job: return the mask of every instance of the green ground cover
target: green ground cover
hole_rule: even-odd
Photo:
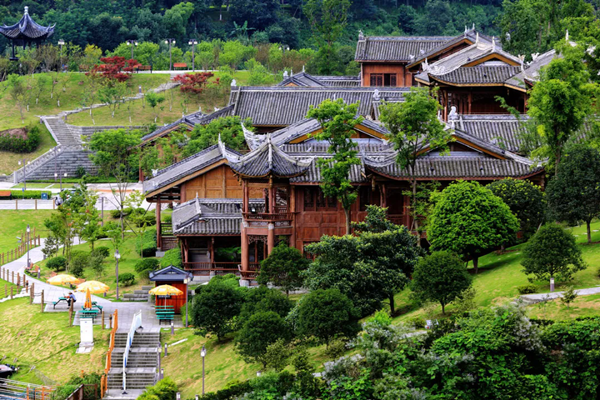
[[[0,358],[5,356],[12,362],[17,357],[17,365],[22,369],[11,379],[41,384],[48,379],[52,382],[60,383],[68,380],[71,376],[80,374],[82,370],[86,372],[99,372],[103,369],[108,343],[109,330],[101,330],[99,326],[94,327],[95,346],[90,354],[75,354],[80,338],[80,331],[78,327],[68,326],[69,322],[68,313],[41,313],[40,305],[29,305],[29,298],[21,298],[0,303],[0,338]],[[30,371],[32,366],[36,366],[34,370]]]
[[[148,125],[154,123],[155,115],[159,115],[155,123],[159,125],[171,123],[180,118],[184,114],[188,114],[196,111],[200,108],[206,113],[212,113],[215,107],[224,107],[229,101],[229,88],[226,88],[218,95],[208,90],[197,96],[191,96],[188,103],[184,105],[184,96],[178,87],[158,94],[165,97],[164,101],[153,110],[147,103],[140,99],[120,105],[113,118],[110,108],[103,107],[92,111],[95,124],[101,126],[119,125],[126,126],[135,126]],[[68,123],[80,126],[89,126],[93,124],[88,110],[68,116]],[[248,81],[249,71],[236,71],[233,76],[239,86]],[[219,72],[214,73],[216,77],[223,74]]]
[[[35,182],[31,183],[27,182],[26,185],[27,189],[60,189],[60,183],[49,182],[43,183]],[[75,186],[75,183],[67,183],[63,182],[62,185],[63,189],[66,188],[71,188]],[[20,183],[12,187],[14,189],[24,188],[24,183]]]
[[[56,145],[56,143],[50,133],[44,125],[39,125],[40,129],[40,143],[37,149],[31,153],[16,153],[4,151],[0,151],[0,174],[9,174],[20,167],[18,164],[19,161],[25,159],[29,161],[33,160],[40,156]],[[0,98],[0,110],[2,110],[3,104],[7,99]],[[3,123],[3,118],[0,118],[0,127]],[[2,130],[6,128],[0,128]]]
[[[19,246],[17,236],[21,236],[26,229],[28,223],[31,229],[35,228],[37,234],[42,237],[46,237],[47,233],[43,223],[46,218],[49,218],[53,211],[51,210],[0,210],[0,253],[12,250]]]
[[[493,252],[479,259],[480,270],[479,274],[474,276],[473,285],[476,291],[475,302],[478,306],[483,307],[501,304],[515,299],[519,294],[517,290],[518,286],[529,284],[527,276],[522,272],[523,268],[521,264],[523,244],[507,249],[506,253],[500,254]],[[589,246],[586,242],[585,226],[566,228],[572,231],[581,247],[584,260],[588,263],[588,268],[575,274],[572,283],[557,282],[556,290],[562,290],[566,287],[571,285],[578,289],[600,286],[600,279],[598,275],[600,264],[600,239],[600,222],[594,222],[592,226],[592,239],[595,243]],[[437,318],[441,317],[441,307],[437,306],[430,309],[418,308],[410,298],[410,290],[407,289],[396,295],[396,304],[403,314],[395,318],[396,322],[404,321],[415,316]],[[550,291],[548,282],[534,281],[538,293],[546,293]],[[453,312],[455,308],[451,303],[447,308],[447,312]]]
[[[13,288],[13,293],[16,294],[16,285],[0,279],[0,299],[2,299],[6,297],[10,297],[10,290],[12,286]]]
[[[60,96],[60,107],[58,106],[56,94],[50,99],[51,85],[51,79],[55,79],[56,73],[50,73],[48,78],[40,97],[39,104],[35,105],[35,99],[31,102],[29,111],[24,113],[25,119],[25,125],[39,122],[38,116],[47,115],[54,115],[63,111],[76,109],[81,106],[85,96],[87,86],[83,83],[85,76],[81,73],[69,73],[65,90]],[[0,103],[0,130],[19,127],[23,126],[18,108],[15,101],[11,97],[6,89],[7,81],[0,83],[0,93],[3,93]],[[128,84],[133,92],[137,92],[137,88],[141,85],[144,91],[157,87],[161,84],[169,81],[171,75],[167,74],[134,74]],[[54,91],[62,91],[62,85],[58,84]],[[64,75],[59,74],[61,79]]]

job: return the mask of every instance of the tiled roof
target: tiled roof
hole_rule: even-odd
[[[299,73],[291,75],[278,84],[277,86],[288,86],[290,84],[303,87],[329,87],[333,86],[346,87],[356,87],[360,86],[361,80],[359,76],[319,76],[311,75],[303,71]]]
[[[522,124],[517,118],[511,115],[460,115],[455,122],[456,128],[461,130],[472,136],[484,141],[495,144],[511,152],[520,153],[520,143],[519,134],[524,132]],[[527,114],[520,117],[524,120],[528,119]]]
[[[156,139],[160,137],[165,133],[181,125],[185,125],[189,127],[189,128],[193,128],[195,124],[189,120],[187,115],[169,124],[162,126],[158,128],[154,131],[143,136],[141,139],[142,142],[147,142],[145,141]],[[206,114],[199,113],[203,116]]]
[[[230,102],[233,106],[233,114],[239,116],[243,119],[251,118],[254,126],[287,126],[305,118],[310,106],[317,106],[326,99],[342,99],[347,103],[353,103],[360,102],[358,111],[360,115],[370,115],[373,109],[374,95],[376,89],[382,100],[397,101],[402,101],[404,93],[408,92],[410,88],[392,88],[358,87],[354,88],[336,87],[319,88],[309,87],[237,87],[231,94]]]
[[[321,183],[321,173],[320,169],[317,165],[317,157],[312,159],[312,160],[305,174],[294,177],[290,179],[290,182],[295,183]],[[362,165],[352,165],[350,171],[349,178],[352,183],[359,183],[367,181],[364,170],[364,166]]]
[[[452,37],[439,36],[429,37],[423,37],[408,36],[404,37],[367,37],[358,41],[355,56],[355,61],[409,61],[422,54],[454,38]]]
[[[321,87],[326,86],[313,76],[305,72],[301,72],[296,74],[295,74],[288,77],[278,84],[277,86],[286,86],[290,84],[303,87]]]
[[[25,13],[19,22],[13,25],[9,26],[4,25],[0,27],[0,33],[10,39],[15,40],[43,40],[49,38],[54,32],[54,25],[46,27],[40,25],[32,19],[28,12],[28,7],[25,7]]]
[[[309,163],[305,161],[293,158],[284,153],[279,147],[272,142],[270,134],[267,134],[266,140],[256,149],[240,157],[228,157],[229,164],[233,171],[243,176],[250,177],[263,177],[271,175],[279,177],[291,177],[303,174],[307,170]],[[225,155],[227,151],[221,143],[222,150]]]
[[[539,73],[541,68],[549,64],[555,57],[559,57],[553,49],[543,54],[536,56],[535,60],[528,64],[525,70],[507,79],[506,83],[507,85],[525,88],[525,81],[531,81],[533,82],[539,80]]]
[[[242,199],[212,199],[206,198],[200,199],[196,198],[180,205],[174,208],[172,216],[174,233],[176,235],[184,235],[188,234],[201,235],[224,235],[241,234],[242,213]],[[249,203],[253,206],[260,208],[264,208],[264,199],[250,199]]]
[[[429,74],[430,79],[437,80],[447,83],[460,84],[497,84],[501,85],[508,79],[521,71],[520,67],[506,65],[490,66],[485,66],[480,65],[472,67],[461,67],[445,74],[436,75],[432,73]]]

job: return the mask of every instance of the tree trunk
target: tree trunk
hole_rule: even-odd
[[[478,257],[474,257],[473,259],[473,263],[475,272],[475,274],[478,274]]]
[[[121,230],[122,240],[124,240],[124,218],[123,207],[121,203],[120,210],[120,220]]]
[[[592,243],[591,234],[591,221],[586,221],[587,229],[587,243],[590,244]]]
[[[351,219],[350,210],[348,209],[344,209],[345,214],[346,226],[346,234],[349,235],[351,234]]]
[[[442,314],[445,315],[445,303],[441,303],[442,309]]]
[[[390,292],[389,297],[390,309],[390,313],[392,317],[395,315],[395,307],[394,294]]]

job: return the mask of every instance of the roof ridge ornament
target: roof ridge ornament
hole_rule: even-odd
[[[518,60],[519,58],[520,62],[521,71],[524,72],[524,63],[525,55],[520,55],[522,54],[518,55]]]
[[[373,93],[373,98],[375,101],[379,101],[381,100],[381,96],[378,89],[375,89]]]
[[[361,41],[365,40],[365,37],[361,29],[360,31],[359,29],[358,40]]]
[[[24,15],[28,15],[29,14],[28,12],[29,8],[30,7],[26,6],[24,8]]]
[[[287,70],[284,70],[283,74],[283,78],[286,79],[290,78],[289,77],[289,74]]]
[[[231,87],[236,87],[237,85],[236,79],[232,79],[231,83]]]
[[[496,51],[495,36],[493,36],[492,39],[492,52],[495,52]]]
[[[569,39],[569,32],[567,28],[565,36],[565,39],[568,43]]]
[[[479,44],[479,32],[476,32],[476,40],[475,44]]]
[[[425,60],[423,62],[423,72],[427,72],[429,69],[429,65],[428,60],[426,57]]]

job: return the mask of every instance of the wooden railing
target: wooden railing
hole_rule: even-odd
[[[173,230],[172,223],[169,223],[161,222],[161,236],[173,236]]]
[[[118,310],[115,310],[112,321],[112,327],[110,335],[110,343],[109,348],[107,354],[106,363],[104,373],[101,379],[101,397],[103,398],[107,390],[108,384],[108,373],[111,368],[112,356],[112,352],[114,349],[115,341],[115,337],[118,327]]]
[[[46,386],[11,380],[9,379],[0,378],[0,398],[9,399],[36,400],[50,400],[56,387],[50,386]]]
[[[244,218],[247,220],[257,220],[272,221],[293,220],[294,216],[294,213],[289,213],[243,213]]]
[[[30,233],[29,240],[27,240],[27,233],[23,233],[22,237],[20,238],[24,239],[20,245],[14,249],[0,254],[0,265],[13,261],[21,257],[27,253],[28,248],[31,249],[34,247],[41,245],[41,239],[40,235],[36,235],[35,229]]]
[[[195,275],[209,275],[211,271],[217,274],[221,274],[234,273],[238,272],[238,268],[239,262],[184,262],[184,270],[191,272]]]
[[[257,276],[260,269],[260,263],[249,263],[248,267],[248,271],[243,271],[240,265],[239,270],[239,272],[243,279],[255,279]]]

